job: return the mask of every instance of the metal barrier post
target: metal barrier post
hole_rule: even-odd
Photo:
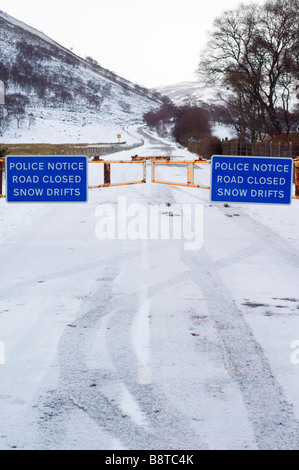
[[[187,164],[187,185],[194,185],[194,162]]]
[[[104,184],[110,185],[111,181],[111,164],[109,163],[104,163]]]
[[[155,182],[155,161],[151,161],[151,181],[152,183]]]

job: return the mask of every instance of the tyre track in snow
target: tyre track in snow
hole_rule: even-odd
[[[105,371],[99,371],[99,380],[102,384],[102,396],[113,405],[104,417],[112,434],[116,434],[124,445],[132,449],[200,449],[204,447],[204,443],[200,442],[191,425],[189,419],[175,407],[171,406],[167,399],[147,377],[147,364],[140,364],[144,357],[140,358],[131,332],[141,318],[141,330],[146,327],[144,320],[149,321],[150,305],[146,308],[144,312],[140,312],[149,301],[148,282],[148,259],[153,250],[159,250],[159,246],[151,245],[150,250],[147,241],[137,241],[132,245],[137,247],[133,250],[130,243],[130,258],[126,246],[122,245],[117,261],[115,275],[116,291],[110,286],[111,292],[109,300],[105,305],[107,314],[106,353],[114,367],[107,376]],[[119,410],[119,404],[111,402],[110,391],[117,387],[124,387],[130,393],[144,418],[144,423],[137,426],[133,416],[123,416],[123,411]],[[168,187],[164,188],[162,202],[160,187],[148,187],[147,195],[141,194],[141,200],[148,205],[160,202],[173,204],[174,200],[172,191]],[[128,294],[126,280],[129,275],[125,267],[122,276],[120,268],[122,263],[131,268],[135,265],[136,269],[134,276],[136,287],[132,293]],[[135,331],[134,336],[145,334],[141,331]],[[141,339],[140,349],[147,347]],[[156,293],[162,287],[158,285],[154,288]],[[183,275],[178,280],[183,281]]]
[[[146,241],[139,241],[140,251],[136,259],[136,270],[133,277],[136,287],[133,293],[120,296],[118,302],[114,297],[113,306],[114,313],[109,325],[109,331],[107,339],[107,345],[109,356],[115,365],[118,377],[127,388],[146,417],[147,423],[145,429],[147,433],[146,441],[143,434],[131,435],[134,448],[138,448],[139,439],[142,439],[140,448],[153,449],[205,449],[205,443],[201,441],[195,432],[191,422],[177,407],[170,404],[169,400],[159,388],[156,383],[151,381],[150,360],[146,351],[151,345],[146,330],[151,328],[150,322],[151,310],[150,299],[153,293],[158,294],[164,287],[158,282],[150,286],[149,260],[153,251],[159,250],[160,245],[150,244]],[[166,203],[171,204],[175,203],[173,193],[168,187],[164,187],[162,199],[160,188],[151,186],[143,197],[143,203],[149,205]],[[126,292],[126,276],[131,277],[124,266],[124,271],[117,283],[117,291]],[[180,283],[184,281],[184,274],[173,275],[172,281]],[[129,436],[125,433],[122,440],[126,442]],[[115,348],[115,344],[120,344],[122,348]],[[138,339],[138,335],[146,338]]]
[[[289,263],[298,266],[299,260],[299,250],[282,237],[235,205],[228,208],[218,204],[217,209],[225,215],[232,217],[238,211],[238,225],[248,233],[253,236],[255,240],[251,245],[217,261],[213,262],[205,249],[201,249],[197,254],[184,252],[182,258],[189,268],[191,277],[201,288],[207,301],[209,312],[223,348],[224,362],[229,373],[239,386],[243,395],[249,419],[253,426],[257,444],[260,449],[285,449],[296,450],[299,446],[299,423],[294,414],[292,405],[288,402],[280,385],[274,377],[269,363],[262,348],[255,339],[253,332],[245,320],[242,313],[238,308],[227,287],[222,280],[218,272],[223,268],[232,267],[237,263],[259,254],[270,248],[274,250]]]
[[[257,446],[261,449],[299,449],[299,424],[294,415],[292,406],[288,402],[281,387],[274,376],[262,348],[255,339],[254,335],[218,273],[219,269],[231,266],[240,261],[260,253],[271,246],[289,262],[298,264],[299,254],[287,241],[261,223],[238,208],[240,226],[255,237],[255,242],[249,247],[214,263],[204,249],[199,252],[182,252],[182,261],[188,266],[191,278],[199,285],[205,296],[210,314],[223,349],[223,360],[226,368],[233,380],[237,383],[242,394],[247,411],[249,420],[253,427]],[[177,192],[169,190],[168,194],[170,202],[175,203],[175,196],[182,192],[181,188],[176,188]],[[219,206],[220,210],[224,212],[224,208]],[[200,194],[197,202],[201,200]]]
[[[269,228],[246,213],[246,211],[239,208],[233,207],[230,209],[225,208],[225,212],[229,212],[228,215],[232,215],[237,211],[239,215],[238,222],[239,227],[243,228],[246,232],[252,235],[256,238],[256,242],[252,245],[243,249],[235,254],[217,261],[217,269],[221,269],[227,267],[256,254],[270,247],[274,249],[289,262],[298,266],[299,262],[299,250],[289,242],[278,234],[274,232]],[[223,211],[223,207],[219,206],[219,210]]]
[[[171,156],[173,149],[173,145],[165,143],[163,143],[160,139],[156,138],[149,134],[144,131],[142,127],[141,127],[137,129],[138,134],[142,136],[143,139],[146,139],[147,143],[151,145],[153,151],[159,150],[159,155],[162,156]]]
[[[62,423],[76,411],[88,416],[97,428],[111,437],[116,437],[126,449],[198,449],[202,446],[189,421],[177,408],[169,404],[167,398],[149,381],[140,380],[140,363],[132,335],[132,331],[142,308],[148,300],[147,285],[142,278],[147,272],[148,247],[142,240],[134,243],[121,244],[115,253],[111,244],[107,244],[106,256],[96,262],[101,264],[102,274],[98,276],[91,295],[82,299],[83,313],[66,328],[59,342],[58,356],[60,376],[57,387],[42,394],[37,404],[39,429],[43,449],[50,445],[59,448],[65,439],[65,430]],[[119,281],[122,263],[129,267],[136,266],[136,289],[130,293],[126,293],[126,275]],[[146,200],[146,204],[154,203],[160,191],[159,186]],[[172,203],[173,197],[170,189],[166,187],[163,197]],[[80,270],[93,266],[92,262],[81,266]],[[63,271],[53,273],[52,277],[67,273]],[[95,345],[101,350],[93,350],[89,345]],[[129,407],[124,403],[130,399]],[[151,246],[152,251],[160,248]],[[140,315],[148,315],[147,310]]]
[[[84,263],[79,260],[69,268],[48,270],[46,274],[48,280],[67,276],[75,270],[86,272],[98,265],[96,281],[91,294],[82,298],[82,309],[77,318],[65,328],[60,339],[57,358],[59,375],[56,388],[42,390],[34,406],[39,438],[40,448],[49,449],[67,447],[65,422],[76,413],[89,419],[108,441],[117,436],[121,445],[129,449],[197,449],[202,445],[185,415],[168,403],[166,397],[153,383],[138,383],[138,360],[131,333],[137,314],[142,306],[139,299],[146,303],[147,294],[141,268],[136,274],[136,289],[130,293],[114,291],[115,285],[119,287],[120,263],[137,263],[142,257],[143,244],[135,243],[133,249],[126,251],[126,245],[122,245],[122,252],[114,252],[110,244],[107,248],[107,254]],[[222,260],[216,265],[204,249],[198,252],[181,251],[181,259],[188,269],[190,276],[205,294],[209,312],[223,349],[223,360],[228,372],[241,391],[255,435],[259,449],[299,449],[299,427],[292,410],[271,370],[263,351],[233,300],[217,271],[220,267],[224,268],[260,252],[271,244],[290,260],[291,254],[288,244],[256,221],[243,214],[240,224],[256,237],[256,242],[247,250],[243,250]],[[171,203],[175,202],[175,191],[164,187],[163,197]],[[151,199],[147,199],[147,204],[160,201],[158,184],[156,192],[152,186]],[[170,150],[171,146],[161,147],[161,142],[156,139],[151,143],[162,151]],[[16,285],[22,289],[38,278],[33,277]],[[125,398],[131,400],[131,405],[125,406]],[[105,443],[98,441],[98,448],[103,448]],[[122,288],[126,286],[123,277]]]
[[[150,384],[139,384],[135,381],[138,374],[138,366],[130,332],[138,307],[138,296],[134,294],[118,297],[112,296],[111,286],[119,273],[119,264],[124,261],[130,262],[135,258],[142,258],[142,251],[137,248],[129,253],[123,252],[111,258],[105,268],[108,276],[98,280],[104,294],[93,298],[92,303],[99,306],[89,310],[67,329],[61,340],[59,353],[61,372],[61,380],[58,389],[45,398],[41,407],[47,415],[50,408],[56,409],[52,431],[49,420],[42,419],[42,435],[55,434],[58,421],[64,413],[72,413],[75,408],[88,415],[101,429],[118,437],[126,448],[144,449],[199,448],[200,444],[196,439],[186,418],[170,407],[156,389]],[[287,242],[244,213],[239,210],[242,216],[237,221],[255,237],[256,241],[249,247],[221,260],[216,266],[204,250],[198,252],[182,252],[182,259],[189,269],[191,278],[198,284],[205,294],[209,311],[223,349],[224,363],[230,375],[239,386],[254,430],[257,444],[260,449],[297,449],[299,445],[299,427],[292,410],[274,376],[261,348],[217,272],[219,268],[224,268],[273,246],[289,259],[294,255]],[[106,330],[104,335],[105,351],[113,367],[88,368],[86,364],[86,351],[95,331],[99,331],[104,321]],[[142,416],[139,423],[126,413],[111,390],[127,390],[137,405]],[[164,198],[175,204],[174,192],[165,187]],[[154,193],[150,201],[156,200]],[[182,428],[185,432],[182,441]],[[71,355],[72,368],[69,367]]]
[[[288,262],[298,263],[298,252],[294,253],[294,249],[281,237],[239,209],[241,216],[238,221],[247,231],[257,239],[251,246],[214,263],[204,248],[197,254],[184,252],[183,260],[189,267],[191,276],[204,292],[207,301],[209,313],[213,321],[223,348],[224,361],[227,369],[231,376],[238,384],[242,393],[247,410],[249,419],[253,426],[258,447],[263,450],[298,449],[299,445],[299,424],[294,415],[292,406],[288,402],[281,387],[273,375],[269,364],[261,347],[257,342],[251,329],[244,319],[242,313],[238,308],[218,273],[219,269],[233,265],[238,262],[261,252],[270,246],[285,257]],[[218,208],[223,211],[223,206]]]
[[[173,449],[200,448],[200,445],[188,421],[176,408],[172,408],[150,383],[138,383],[138,359],[132,343],[131,330],[139,307],[137,294],[140,285],[136,282],[136,293],[125,295],[117,295],[111,291],[119,272],[119,265],[115,263],[103,269],[103,275],[98,278],[99,288],[98,294],[85,300],[84,305],[94,305],[76,319],[65,331],[61,338],[58,352],[60,376],[57,388],[41,396],[38,406],[40,435],[45,449],[50,441],[57,449],[64,438],[63,420],[76,409],[85,414],[104,432],[116,437],[126,449]],[[121,397],[125,392],[136,406],[137,411],[130,413],[123,404]],[[89,347],[98,339],[100,330],[101,348],[96,358]],[[141,258],[140,253],[135,258]],[[91,353],[93,356],[90,364]]]

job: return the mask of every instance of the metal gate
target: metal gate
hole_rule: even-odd
[[[102,164],[104,173],[104,184],[89,186],[89,189],[94,189],[108,187],[129,185],[146,183],[146,164],[149,159],[151,162],[151,183],[199,188],[204,189],[210,189],[210,186],[198,185],[194,183],[194,169],[196,164],[208,164],[212,162],[208,160],[181,161],[171,160],[169,156],[152,156],[140,157],[136,155],[132,159],[131,161],[103,161],[96,157],[88,163],[92,164]],[[138,164],[143,166],[143,176],[141,180],[135,181],[130,181],[119,183],[113,183],[111,180],[111,166],[114,164],[134,165]],[[156,164],[167,165],[186,165],[186,183],[180,183],[172,181],[156,180]],[[294,161],[294,172],[295,194],[292,199],[299,199],[299,156]],[[6,197],[3,193],[3,177],[5,170],[5,158],[0,158],[0,198],[4,198]]]
[[[140,184],[146,183],[146,160],[142,160],[122,161],[103,161],[99,159],[94,159],[88,163],[95,164],[102,164],[104,173],[104,183],[99,185],[89,186],[89,189],[94,189],[107,187],[118,186]],[[138,164],[143,166],[143,176],[142,180],[125,182],[121,183],[113,183],[111,180],[111,166],[114,164]]]
[[[151,165],[152,175],[151,179],[152,183],[163,184],[191,187],[205,189],[210,189],[210,186],[196,185],[194,179],[194,169],[196,163],[209,163],[209,161],[202,160],[190,161],[178,161],[170,160],[168,161],[152,160]],[[182,183],[166,181],[158,180],[156,178],[156,164],[179,165],[185,165],[187,170],[186,177],[186,182]]]

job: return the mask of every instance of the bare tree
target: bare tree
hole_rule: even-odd
[[[2,105],[0,107],[0,137],[2,137],[6,131],[7,131],[10,125],[10,120],[9,115],[7,111],[6,106]]]
[[[231,90],[232,95],[229,99],[229,104],[235,103],[233,112],[237,122],[243,115],[243,120],[248,114],[248,124],[243,123],[253,138],[259,133],[265,133],[272,135],[289,132],[291,108],[295,103],[296,97],[295,89],[299,78],[299,0],[275,0],[266,2],[263,6],[254,4],[248,5],[243,4],[233,11],[227,11],[219,18],[214,21],[214,28],[200,62],[198,70],[200,76],[207,78],[211,83],[224,85]]]
[[[26,107],[30,102],[29,98],[26,96],[20,93],[15,93],[13,94],[7,95],[7,101],[6,99],[8,113],[12,118],[16,119],[18,128],[20,127],[21,122],[25,119],[26,115]]]
[[[206,112],[200,108],[196,107],[180,107],[177,114],[173,131],[173,134],[177,142],[187,147],[188,139],[192,138],[197,139],[201,139],[210,135],[211,133],[211,129],[210,125],[209,118]]]
[[[0,145],[0,158],[3,158],[7,156],[10,152],[9,153],[9,148],[5,146]]]
[[[32,125],[35,124],[36,120],[34,115],[33,113],[29,113],[28,116],[28,129],[30,130]]]

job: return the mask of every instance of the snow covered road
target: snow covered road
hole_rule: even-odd
[[[148,173],[147,184],[90,190],[88,204],[9,204],[0,200],[1,237],[0,254],[2,272],[0,318],[0,340],[5,348],[5,361],[0,366],[0,449],[169,449],[299,449],[299,400],[298,396],[299,364],[292,359],[294,341],[299,340],[299,242],[299,201],[288,207],[211,204],[208,190],[151,184]],[[157,237],[100,239],[98,228],[106,208],[119,222],[125,200],[129,225],[135,210],[142,208],[150,228],[153,224],[151,208],[158,206],[162,216],[172,223],[183,216],[177,211],[183,204],[193,208],[196,204],[203,207],[203,246],[192,250],[186,250],[186,239]],[[145,139],[145,146],[138,149],[139,155],[167,155],[191,159],[195,156],[141,129],[135,129],[136,137]],[[197,176],[203,184],[209,184],[209,165],[199,165]],[[115,159],[130,159],[132,151],[115,154]],[[186,170],[176,165],[174,174],[180,178]],[[91,180],[98,171],[97,165],[89,165]],[[131,169],[116,169],[116,178],[120,171],[129,174]]]

